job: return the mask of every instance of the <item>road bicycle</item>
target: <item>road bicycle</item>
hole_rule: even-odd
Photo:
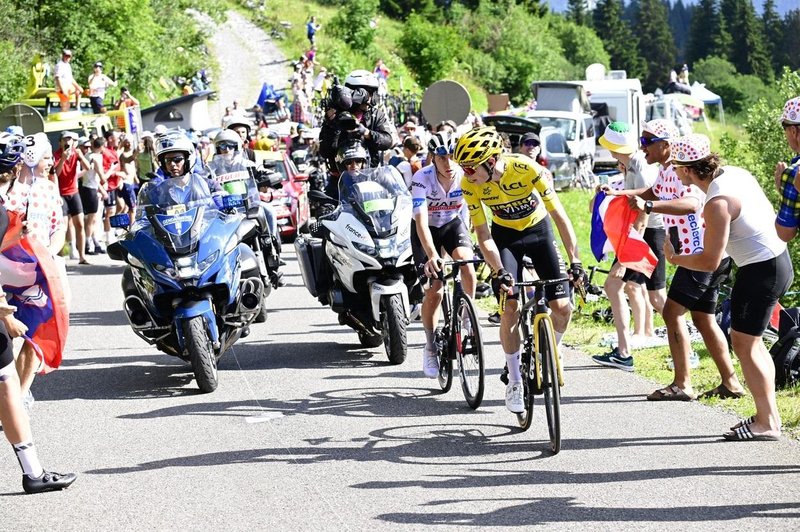
[[[544,289],[548,285],[558,284],[571,280],[565,277],[560,279],[524,281],[515,282],[515,287],[519,288],[519,298],[520,310],[519,325],[524,343],[521,354],[521,372],[523,380],[523,398],[525,410],[516,416],[521,430],[527,430],[531,425],[535,395],[543,395],[552,452],[557,455],[561,447],[560,390],[564,383],[560,357],[557,351],[553,323],[548,311],[547,300]],[[505,306],[507,294],[503,291],[500,295],[500,307],[502,312]],[[508,385],[508,370],[506,367],[500,379]],[[528,298],[526,289],[530,287],[534,289],[533,297]]]
[[[439,363],[438,381],[444,393],[450,390],[453,378],[453,361],[457,360],[461,385],[467,404],[473,409],[477,409],[481,404],[484,392],[484,352],[480,326],[473,300],[464,292],[460,277],[460,266],[481,263],[481,259],[442,261],[443,268],[439,273],[439,278],[443,283],[443,296],[441,305],[444,325],[434,331]],[[453,281],[452,297],[450,293],[449,280]],[[450,273],[445,273],[445,267],[451,267]]]

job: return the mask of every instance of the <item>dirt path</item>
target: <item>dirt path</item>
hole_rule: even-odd
[[[230,10],[226,21],[216,26],[215,32],[209,44],[212,54],[216,57],[220,71],[215,73],[215,87],[218,93],[218,100],[209,102],[209,113],[213,124],[218,124],[226,106],[231,105],[234,100],[238,101],[241,107],[251,108],[256,102],[263,82],[267,82],[279,87],[286,86],[290,73],[290,66],[284,55],[264,31],[247,20],[237,12]]]

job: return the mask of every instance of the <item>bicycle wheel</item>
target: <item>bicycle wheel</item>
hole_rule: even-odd
[[[450,343],[447,338],[443,333],[441,329],[437,328],[435,332],[436,338],[436,345],[438,350],[439,370],[437,378],[441,389],[445,393],[449,391],[452,385],[453,361],[450,355]]]
[[[460,293],[457,297],[455,303],[455,323],[454,340],[459,369],[459,375],[464,395],[468,405],[473,409],[477,409],[481,404],[484,392],[484,368],[483,345],[480,327],[473,301],[465,293]]]
[[[544,394],[544,403],[547,420],[552,453],[556,454],[560,451],[561,443],[560,408],[560,391],[555,346],[551,343],[552,323],[546,319],[541,319],[538,325],[538,348],[542,362],[542,386]]]
[[[533,363],[532,342],[530,328],[527,323],[523,322],[520,327],[523,339],[523,348],[521,354],[521,372],[523,381],[523,398],[525,409],[523,413],[516,414],[519,426],[524,431],[530,427],[533,418],[534,396],[536,387],[533,378],[534,373],[533,368]]]

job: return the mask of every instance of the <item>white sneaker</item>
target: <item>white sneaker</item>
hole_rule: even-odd
[[[423,351],[423,371],[426,377],[431,378],[437,378],[439,371],[439,367],[438,356],[434,353],[425,348]]]
[[[509,383],[506,387],[506,393],[505,400],[506,408],[513,413],[524,413],[523,388],[522,383]]]
[[[421,309],[422,305],[417,303],[411,306],[409,320],[411,321],[415,321],[419,319],[420,317]]]

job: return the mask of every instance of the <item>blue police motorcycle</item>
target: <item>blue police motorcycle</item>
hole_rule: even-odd
[[[237,212],[243,206],[256,209],[247,197],[225,196],[214,202],[204,178],[190,174],[184,180],[170,179],[150,184],[140,193],[135,222],[122,239],[108,247],[108,254],[112,259],[125,261],[128,266],[123,275],[124,309],[134,332],[142,339],[164,352],[190,362],[199,388],[204,393],[213,392],[218,386],[217,361],[239,338],[249,333],[249,325],[259,313],[263,304],[265,288],[255,254],[244,242],[258,231],[258,223]],[[127,229],[131,221],[127,214],[114,216],[111,225]]]

